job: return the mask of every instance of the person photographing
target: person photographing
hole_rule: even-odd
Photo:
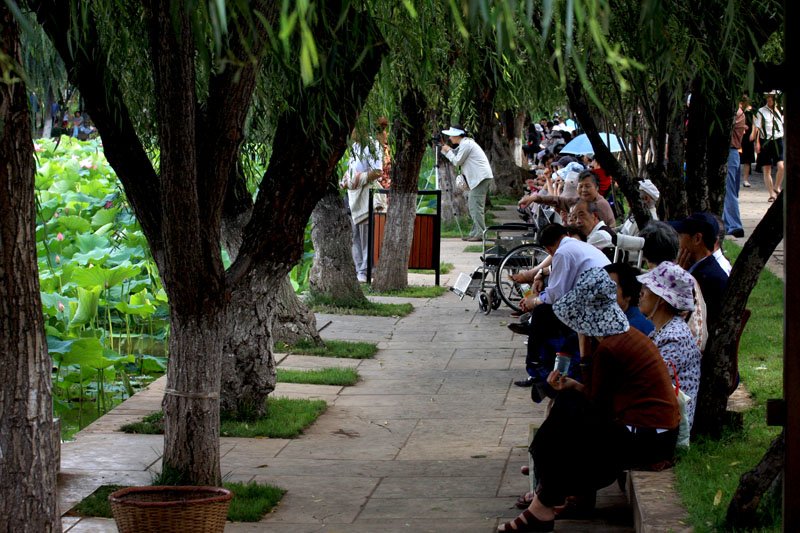
[[[469,136],[462,126],[452,126],[440,134],[448,137],[454,148],[442,142],[441,136],[437,139],[444,155],[453,165],[461,167],[461,172],[469,187],[468,208],[473,224],[470,235],[461,239],[473,242],[482,241],[485,224],[485,204],[490,182],[493,176],[489,161],[481,147]]]

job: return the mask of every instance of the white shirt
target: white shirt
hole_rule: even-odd
[[[719,265],[723,270],[729,276],[732,269],[732,266],[730,262],[723,254],[721,248],[715,251],[712,255],[716,260]]]
[[[613,242],[610,235],[607,231],[602,231],[599,229],[605,226],[604,221],[599,221],[594,227],[587,237],[587,243],[592,245],[599,249],[609,248],[614,246]]]
[[[353,180],[357,182],[356,188],[347,190],[350,209],[354,223],[358,224],[365,221],[369,215],[369,186],[371,182],[367,178],[366,173],[372,170],[382,170],[382,159],[383,151],[378,141],[373,141],[372,146],[363,148],[358,143],[354,143],[351,147],[351,155],[348,164],[348,170]],[[363,176],[356,178],[358,173],[364,173]]]
[[[492,170],[487,157],[479,145],[472,138],[464,137],[457,147],[445,153],[444,156],[453,164],[461,167],[461,172],[465,178],[471,190],[477,186],[484,180],[493,178]]]
[[[779,139],[784,136],[783,118],[779,110],[774,111],[765,105],[764,107],[760,108],[754,118],[754,123],[761,133],[763,139],[768,140]]]
[[[551,268],[552,273],[549,279],[548,287],[539,294],[539,299],[544,303],[553,304],[574,287],[580,274],[591,268],[604,266],[610,263],[609,259],[598,249],[592,245],[570,237],[563,237],[553,256]]]

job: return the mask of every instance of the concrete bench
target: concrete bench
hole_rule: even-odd
[[[675,488],[675,476],[673,470],[669,469],[658,472],[646,471],[631,471],[627,473],[626,491],[634,514],[634,525],[637,533],[646,533],[667,532],[678,533],[694,531],[689,522],[687,511],[681,504]]]

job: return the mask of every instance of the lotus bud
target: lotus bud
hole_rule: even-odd
[[[56,238],[58,241],[62,241],[64,240],[64,236],[63,233],[59,232],[56,237]]]
[[[53,217],[57,219],[58,217],[59,219],[59,215],[58,212],[55,212],[53,216]]]
[[[107,201],[104,206],[105,209],[109,209],[114,206],[112,201]]]
[[[65,308],[62,302],[60,301],[58,301],[57,305],[59,312],[64,312]]]
[[[105,288],[108,288],[108,282],[106,281],[104,281],[104,284]]]
[[[59,264],[61,263],[61,259],[59,255],[57,253],[55,259],[55,260],[57,264]]]
[[[69,208],[68,207],[64,209],[65,214],[67,214],[68,216],[69,212]]]

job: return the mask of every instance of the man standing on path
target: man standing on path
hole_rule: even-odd
[[[781,191],[781,185],[783,180],[784,168],[783,146],[784,126],[783,117],[779,109],[775,98],[776,92],[766,94],[766,105],[760,108],[754,119],[754,126],[760,139],[760,152],[757,147],[758,155],[757,162],[762,168],[765,185],[770,195],[768,201],[773,202]],[[772,165],[777,167],[774,188],[771,174]]]
[[[742,148],[742,140],[744,133],[747,128],[746,120],[740,101],[734,122],[727,168],[726,193],[722,218],[728,234],[738,238],[744,237],[744,232],[741,220],[738,200],[741,176],[740,163],[740,152]]]
[[[489,161],[481,147],[472,139],[466,136],[466,131],[460,126],[452,126],[446,130],[442,131],[442,135],[447,135],[456,148],[451,148],[447,145],[442,145],[442,151],[444,155],[453,165],[461,167],[461,172],[469,187],[468,206],[473,225],[468,237],[464,237],[463,240],[476,242],[482,241],[485,228],[485,204],[490,182],[493,176]]]

